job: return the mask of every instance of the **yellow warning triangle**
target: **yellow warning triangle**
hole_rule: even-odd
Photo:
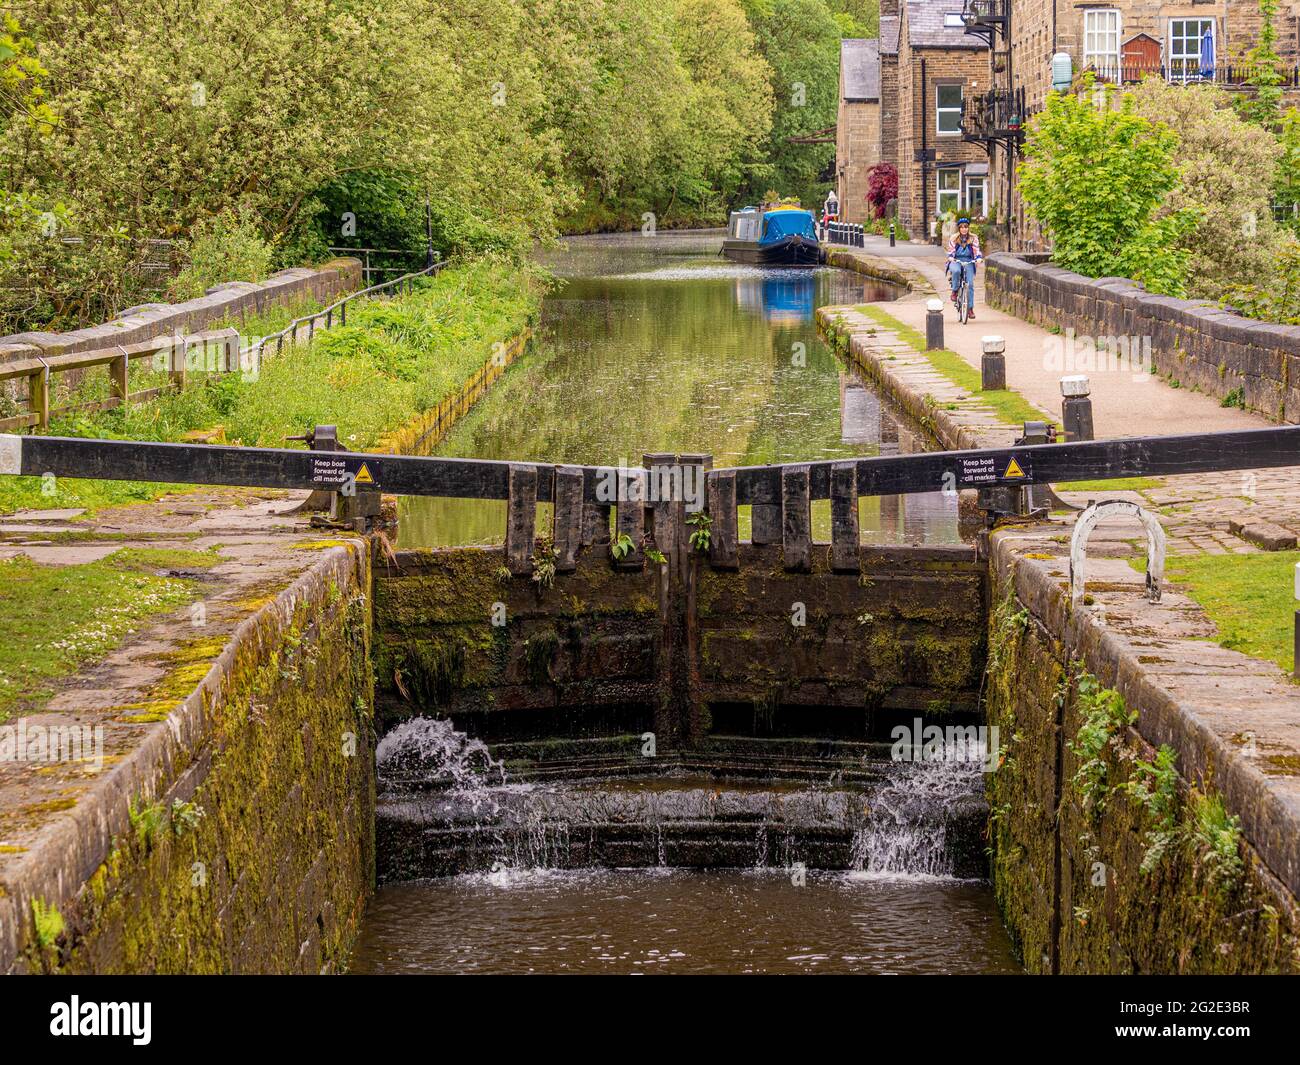
[[[1020,478],[1025,476],[1024,472],[1014,457],[1012,457],[1004,474],[1004,478]],[[360,481],[360,476],[356,479]]]
[[[354,483],[365,484],[373,483],[373,478],[367,466],[364,462],[354,477]]]

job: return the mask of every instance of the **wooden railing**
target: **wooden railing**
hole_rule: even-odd
[[[169,335],[134,344],[59,355],[28,355],[0,365],[0,383],[17,380],[26,381],[26,396],[9,397],[9,402],[23,409],[19,413],[0,418],[0,432],[26,428],[46,429],[52,417],[74,413],[94,413],[152,399],[167,392],[182,390],[187,386],[187,372],[219,373],[234,372],[254,373],[272,344],[277,354],[298,341],[310,342],[318,328],[329,329],[336,323],[346,325],[348,305],[357,299],[408,292],[417,278],[435,274],[447,263],[437,260],[424,268],[350,294],[319,310],[296,319],[282,330],[242,346],[238,331],[232,328],[208,331],[191,335]],[[52,406],[52,399],[57,395],[56,375],[99,368],[108,368],[110,396],[105,399]],[[130,392],[130,365],[148,360],[169,376],[168,384]]]
[[[23,428],[45,428],[53,416],[71,413],[92,413],[150,400],[165,392],[185,388],[188,371],[229,372],[240,367],[239,333],[234,328],[228,328],[184,336],[169,336],[138,343],[78,353],[45,356],[33,355],[0,365],[0,382],[26,380],[25,412],[0,419],[0,432]],[[51,398],[56,395],[55,376],[62,373],[102,367],[108,370],[111,395],[106,399],[51,407]],[[129,386],[131,364],[149,360],[158,371],[168,373],[168,384],[132,392]]]

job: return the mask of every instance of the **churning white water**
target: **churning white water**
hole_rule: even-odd
[[[503,766],[493,757],[485,744],[456,730],[449,719],[418,717],[398,725],[381,739],[376,749],[376,767],[381,786],[437,787],[458,791],[477,791],[487,786],[503,784],[506,776]]]
[[[851,869],[868,874],[927,877],[951,877],[954,873],[954,858],[947,832],[959,808],[979,799],[982,789],[981,758],[943,758],[900,765],[896,774],[873,794],[867,823],[855,832],[851,857]]]

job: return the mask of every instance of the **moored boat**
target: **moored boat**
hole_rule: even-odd
[[[769,209],[749,207],[731,213],[727,236],[724,240],[722,250],[727,257],[739,262],[763,265],[816,265],[823,261],[823,251],[817,238],[815,220],[812,212],[794,206],[780,206]]]

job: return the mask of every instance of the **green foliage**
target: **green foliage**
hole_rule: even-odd
[[[65,922],[56,905],[46,903],[43,898],[33,898],[31,903],[37,943],[43,951],[54,947],[58,938],[65,932]]]
[[[1278,137],[1281,148],[1274,184],[1274,199],[1287,210],[1282,223],[1291,229],[1296,236],[1300,238],[1300,108],[1290,107],[1280,117]]]
[[[1245,64],[1248,70],[1246,82],[1254,92],[1241,94],[1237,99],[1237,109],[1244,119],[1268,130],[1274,130],[1278,123],[1283,92],[1282,86],[1284,80],[1281,70],[1281,58],[1277,50],[1277,34],[1274,22],[1278,8],[1278,0],[1258,0],[1261,23],[1255,45],[1246,53]]]
[[[556,564],[560,554],[560,549],[555,547],[550,536],[538,537],[534,551],[530,558],[532,569],[531,579],[536,584],[539,594],[553,587],[557,570]]]
[[[1163,123],[1177,138],[1178,181],[1164,198],[1157,216],[1175,216],[1184,211],[1195,216],[1195,224],[1178,239],[1178,248],[1189,256],[1188,295],[1219,300],[1230,286],[1243,279],[1267,279],[1274,275],[1280,235],[1271,213],[1271,188],[1282,148],[1273,133],[1244,121],[1233,109],[1226,91],[1212,86],[1171,85],[1151,77],[1125,96],[1132,101],[1133,112],[1154,124]]]
[[[157,292],[144,263],[157,254],[147,239],[197,240],[196,228],[230,210],[247,222],[283,265],[324,257],[330,244],[424,250],[424,200],[432,205],[434,245],[446,255],[466,251],[521,251],[554,236],[569,216],[639,226],[646,210],[662,221],[717,219],[746,182],[762,179],[766,152],[780,152],[776,174],[796,185],[824,168],[831,149],[789,145],[786,136],[834,124],[839,34],[862,31],[875,16],[870,0],[773,0],[748,13],[740,0],[473,0],[395,0],[376,6],[349,0],[309,0],[280,10],[252,11],[243,0],[168,5],[161,0],[123,0],[111,11],[75,0],[52,0],[25,11],[23,28],[7,18],[0,39],[0,161],[6,177],[0,210],[0,327],[88,325]],[[806,82],[809,107],[773,106],[775,85],[787,102],[799,80]],[[70,246],[41,234],[48,220],[81,243]],[[230,278],[206,274],[180,287]]]
[[[284,439],[316,424],[337,424],[348,447],[363,450],[377,445],[381,436],[437,404],[460,386],[491,357],[494,343],[508,341],[534,318],[540,299],[539,287],[528,272],[510,264],[487,259],[443,269],[433,280],[418,282],[410,293],[399,298],[369,300],[351,305],[347,325],[317,334],[313,344],[286,349],[282,355],[267,355],[253,381],[229,374],[153,402],[99,414],[90,427],[97,435],[148,440],[173,440],[190,430],[224,424],[227,440],[251,446],[283,446]]]
[[[1300,239],[1288,235],[1277,240],[1271,269],[1257,274],[1249,281],[1243,280],[1228,286],[1222,296],[1228,304],[1247,317],[1284,324],[1300,325]]]
[[[274,249],[262,236],[257,225],[249,214],[226,209],[216,214],[200,220],[181,243],[182,254],[186,257],[186,266],[172,279],[168,294],[172,301],[181,301],[202,296],[208,288],[226,281],[258,282],[268,277]]]
[[[1146,835],[1147,848],[1140,867],[1142,872],[1149,873],[1155,869],[1179,838],[1178,816],[1179,812],[1178,778],[1176,768],[1176,752],[1167,745],[1162,745],[1151,762],[1138,760],[1123,789],[1133,802],[1144,809],[1150,822]]]
[[[160,802],[144,803],[138,806],[132,801],[128,807],[129,821],[140,845],[147,849],[158,835],[167,820],[167,806]]]
[[[833,145],[790,144],[789,138],[808,135],[836,124],[838,111],[839,43],[844,29],[822,0],[744,0],[760,53],[769,64],[773,105],[771,128],[766,140],[763,166],[754,168],[750,188],[752,200],[760,188],[773,187],[784,195],[799,197],[805,206],[816,206],[826,188],[818,179],[835,154]]]
[[[610,553],[615,560],[621,560],[627,556],[633,549],[635,545],[631,537],[626,533],[619,533],[616,538],[611,541],[610,548]]]
[[[666,557],[660,550],[653,548],[648,548],[645,553],[648,560],[659,565],[663,565],[667,563]]]
[[[195,803],[175,799],[172,804],[170,815],[173,834],[179,838],[195,831],[205,814],[204,807]]]
[[[1221,796],[1195,792],[1191,798],[1188,838],[1193,855],[1205,870],[1210,884],[1221,897],[1229,897],[1239,884],[1245,870],[1240,851],[1241,834],[1239,817],[1227,813]]]
[[[1102,689],[1094,675],[1080,672],[1076,677],[1076,708],[1082,719],[1078,732],[1069,747],[1080,763],[1073,778],[1084,811],[1095,820],[1104,811],[1111,782],[1109,760],[1124,729],[1136,722],[1137,714],[1127,709],[1122,696],[1113,689]]]
[[[1017,608],[1013,585],[1009,582],[1005,594],[993,611],[987,658],[987,672],[996,673],[1011,666],[1019,640],[1028,627],[1031,615],[1027,608]]]
[[[1089,75],[1080,94],[1050,93],[1045,107],[1029,124],[1020,184],[1024,198],[1053,241],[1053,260],[1061,266],[1091,276],[1115,275],[1136,278],[1151,291],[1175,296],[1183,295],[1190,254],[1179,244],[1197,222],[1191,207],[1163,213],[1161,207],[1180,179],[1174,158],[1179,143],[1175,133],[1136,114],[1131,97],[1123,97],[1117,110],[1110,106],[1110,90],[1093,84]]]
[[[692,528],[689,538],[690,544],[694,549],[703,553],[708,551],[711,545],[711,527],[713,523],[713,518],[701,510],[689,516],[686,521]]]

